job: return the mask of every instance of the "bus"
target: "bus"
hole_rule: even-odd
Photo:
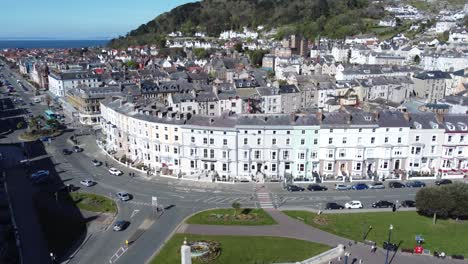
[[[53,120],[57,119],[57,115],[52,111],[50,110],[46,110],[45,112],[45,116],[47,120]]]

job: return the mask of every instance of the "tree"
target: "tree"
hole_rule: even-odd
[[[137,69],[138,67],[138,63],[136,61],[132,60],[125,62],[125,66],[129,69]]]
[[[241,204],[238,202],[233,202],[232,205],[232,207],[235,211],[234,217],[235,216],[239,213],[238,212],[241,208]]]
[[[435,187],[427,187],[422,189],[416,194],[416,198],[415,200],[418,211],[422,214],[428,216],[433,216],[433,224],[436,224],[437,217],[449,217],[451,211],[454,207],[455,202],[447,197],[445,192],[443,188]]]
[[[20,129],[24,128],[25,123],[23,121],[19,121],[21,122],[18,122],[16,126],[18,128],[16,129]]]
[[[449,213],[451,217],[457,218],[464,218],[468,217],[468,185],[463,183],[455,183],[450,185],[444,186],[441,189],[445,195],[447,199],[454,201],[454,204]]]
[[[54,130],[59,129],[61,125],[60,124],[56,119],[50,119],[46,121],[46,125],[51,129]]]
[[[242,43],[236,43],[233,48],[235,48],[233,49],[240,53],[243,51],[243,47]]]
[[[246,52],[250,59],[251,64],[255,66],[260,67],[262,64],[263,57],[268,53],[268,51],[262,50],[250,50]]]

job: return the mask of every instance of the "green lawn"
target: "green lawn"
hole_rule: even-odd
[[[186,222],[189,224],[221,225],[271,225],[276,224],[276,221],[268,214],[262,209],[254,209],[244,208],[239,210],[239,212],[234,218],[235,210],[233,209],[217,209],[205,211],[196,214],[189,218]]]
[[[344,237],[359,241],[363,241],[364,230],[370,226],[373,226],[366,239],[375,241],[381,246],[388,238],[388,231],[391,223],[394,228],[392,234],[392,242],[397,243],[401,242],[401,248],[413,248],[415,244],[415,235],[420,234],[425,238],[424,247],[433,251],[443,251],[450,254],[462,254],[468,257],[468,248],[465,243],[468,243],[468,222],[457,222],[453,220],[438,220],[436,225],[432,225],[432,218],[418,215],[416,212],[401,212],[393,213],[391,212],[371,213],[331,214],[316,215],[318,214],[302,211],[285,211],[283,212],[291,217],[304,219],[306,223],[323,230]]]
[[[181,263],[180,256],[180,248],[185,236],[190,241],[211,240],[219,242],[221,247],[221,255],[209,264],[256,264],[300,261],[306,259],[330,249],[328,246],[300,240],[274,237],[255,237],[233,236],[208,236],[181,234],[175,234],[168,242],[151,262],[153,264],[177,264]],[[201,264],[195,258],[193,264]]]
[[[99,195],[87,193],[79,192],[73,192],[69,194],[71,198],[77,207],[83,210],[94,212],[101,212],[114,213],[118,210],[114,201],[106,197]]]

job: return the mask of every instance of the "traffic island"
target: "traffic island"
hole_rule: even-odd
[[[104,196],[89,193],[81,192],[71,192],[69,198],[67,202],[75,204],[79,209],[92,212],[101,213],[110,213],[114,214],[117,210],[117,207],[114,201]]]
[[[186,222],[188,224],[211,225],[272,225],[277,224],[275,220],[267,213],[262,209],[240,208],[238,209],[216,209],[204,211],[196,214],[189,218]]]
[[[191,247],[192,259],[192,263],[197,264],[207,263],[218,264],[261,263],[279,263],[300,261],[322,253],[330,249],[330,247],[320,244],[295,239],[287,238],[260,236],[213,236],[203,235],[175,234],[166,244],[159,253],[150,263],[155,264],[177,264],[181,263],[181,257],[180,248],[185,239]]]

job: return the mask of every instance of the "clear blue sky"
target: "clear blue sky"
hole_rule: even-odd
[[[2,0],[0,6],[1,13],[0,20],[0,38],[44,38],[71,39],[89,39],[107,37],[113,37],[124,34],[140,25],[149,21],[161,13],[168,11],[177,6],[189,2],[196,2],[192,0],[45,0],[41,1],[33,0]]]

